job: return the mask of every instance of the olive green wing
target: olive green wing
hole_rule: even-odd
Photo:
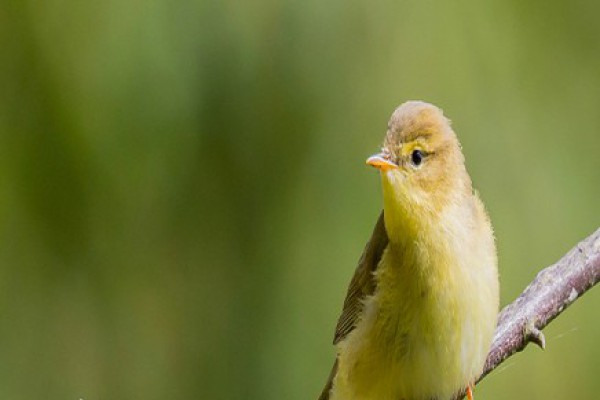
[[[383,211],[382,211],[375,226],[370,240],[366,245],[348,289],[344,303],[342,313],[338,321],[334,337],[334,344],[336,344],[344,338],[354,329],[358,318],[362,311],[364,298],[374,293],[375,287],[374,273],[385,249],[389,241],[384,223]]]
[[[389,240],[384,225],[383,211],[382,211],[376,224],[371,237],[364,250],[352,279],[345,299],[342,313],[338,321],[334,337],[334,345],[343,339],[354,329],[358,318],[362,311],[364,299],[369,295],[373,294],[375,290],[375,283],[373,274],[375,271]],[[332,369],[327,382],[318,400],[328,400],[334,379],[337,372],[338,363],[337,359]]]

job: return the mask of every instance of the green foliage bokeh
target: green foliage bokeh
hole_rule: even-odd
[[[0,397],[18,399],[316,399],[333,361],[332,333],[349,279],[381,206],[379,178],[363,161],[379,147],[390,112],[405,99],[421,99],[440,105],[451,119],[462,142],[469,170],[494,222],[499,249],[503,305],[512,300],[541,268],[550,264],[600,225],[600,44],[599,5],[592,2],[414,1],[393,2],[181,1],[34,2],[6,0],[0,14]],[[531,348],[512,358],[477,387],[478,397],[493,400],[520,398],[592,398],[600,390],[599,295],[592,290],[546,330],[547,352]]]

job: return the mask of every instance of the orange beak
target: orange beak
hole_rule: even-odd
[[[370,165],[384,172],[393,169],[397,169],[398,167],[397,165],[387,159],[384,154],[380,153],[370,157],[366,160],[366,164]]]

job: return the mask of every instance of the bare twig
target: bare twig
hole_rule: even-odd
[[[483,372],[478,381],[482,379],[509,357],[515,353],[524,349],[529,342],[533,342],[542,348],[545,348],[545,338],[541,331],[547,325],[577,299],[600,280],[600,229],[577,245],[555,264],[541,271],[534,280],[516,300],[504,308],[500,314],[491,350],[488,356]],[[465,393],[458,393],[457,398],[463,398]]]

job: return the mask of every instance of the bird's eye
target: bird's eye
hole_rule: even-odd
[[[414,150],[411,154],[411,161],[414,166],[419,166],[422,162],[425,156],[425,154],[420,150]]]

